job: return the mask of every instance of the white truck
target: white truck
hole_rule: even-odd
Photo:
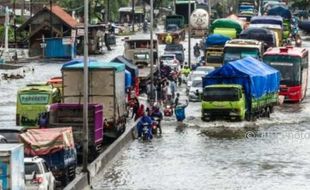
[[[89,103],[94,104],[99,104],[103,105],[104,135],[105,137],[116,138],[125,130],[127,112],[126,107],[125,84],[125,65],[123,64],[111,62],[107,63],[94,60],[89,61]],[[63,65],[62,69],[63,85],[63,103],[83,103],[83,61],[74,61]]]
[[[24,148],[23,144],[10,144],[2,143],[4,144],[0,144],[0,189],[3,190],[20,190],[25,189],[24,168]]]
[[[194,37],[204,37],[207,33],[207,31],[209,23],[209,15],[207,11],[203,9],[195,9],[191,15],[190,18],[190,23],[192,28],[191,31],[191,35]]]

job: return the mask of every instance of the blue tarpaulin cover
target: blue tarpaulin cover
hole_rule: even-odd
[[[127,70],[125,70],[125,89],[127,89],[131,87],[132,85],[132,77],[131,73]]]
[[[245,91],[247,97],[259,98],[269,93],[278,92],[280,83],[280,72],[277,70],[262,62],[251,57],[247,57],[240,60],[230,62],[226,64],[210,73],[203,78],[203,86],[211,85],[216,84],[237,84],[242,85]]]
[[[281,6],[278,6],[274,7],[268,10],[267,15],[277,15],[282,17],[286,19],[291,19],[292,15],[290,10],[286,7]]]
[[[230,38],[226,36],[218,34],[212,34],[208,36],[205,41],[205,47],[211,46],[214,45],[223,45],[227,42],[226,41],[230,40]]]
[[[271,24],[280,25],[282,28],[283,24],[283,18],[279,16],[255,16],[251,18],[251,22],[249,23],[254,24]]]

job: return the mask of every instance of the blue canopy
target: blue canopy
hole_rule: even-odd
[[[251,18],[251,22],[249,23],[254,24],[271,24],[280,25],[282,28],[283,24],[283,18],[279,16],[255,16]]]
[[[267,15],[277,15],[282,17],[286,19],[291,19],[292,15],[290,10],[286,7],[281,6],[278,6],[274,7],[268,10]]]
[[[125,89],[127,89],[131,87],[132,85],[132,77],[131,73],[127,70],[125,70]]]
[[[118,72],[121,72],[125,70],[125,68],[124,64],[117,63],[113,62],[105,62],[93,59],[90,59],[88,63],[88,68],[91,69],[114,69]],[[73,60],[66,63],[62,66],[62,69],[83,69],[84,67],[84,61],[80,59],[75,59],[77,60]]]
[[[139,70],[137,66],[132,63],[133,62],[127,59],[123,56],[118,56],[111,60],[111,62],[114,62],[126,64],[125,65],[126,70],[130,71],[132,76],[132,80],[134,80],[134,78],[138,77],[139,73]],[[133,83],[134,85],[134,82]]]
[[[269,93],[278,92],[280,83],[280,72],[277,70],[262,62],[251,57],[247,57],[240,60],[230,62],[226,64],[210,73],[203,78],[203,86],[211,85],[216,84],[237,84],[242,85],[248,98],[252,97],[257,98],[261,97]]]
[[[208,46],[217,45],[223,45],[227,42],[226,41],[230,40],[230,38],[226,36],[218,34],[212,34],[208,36],[205,41],[205,47],[207,48]]]

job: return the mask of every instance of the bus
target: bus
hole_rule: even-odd
[[[35,127],[37,126],[40,114],[47,111],[47,105],[54,103],[60,103],[61,99],[60,90],[59,88],[55,88],[48,84],[44,83],[38,83],[36,84],[29,84],[22,88],[18,90],[17,95],[16,118],[16,125],[26,127]]]
[[[264,62],[268,64],[281,72],[280,93],[278,94],[285,97],[284,102],[301,102],[304,98],[306,94],[308,79],[308,50],[305,48],[301,48],[288,46],[288,47],[271,48],[266,52],[263,57]]]

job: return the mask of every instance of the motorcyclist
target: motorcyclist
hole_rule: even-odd
[[[147,32],[148,24],[147,20],[145,20],[143,24],[143,30],[145,34]]]
[[[159,106],[158,105],[154,105],[153,108],[151,115],[151,117],[154,121],[156,117],[159,118],[158,125],[157,125],[159,129],[160,134],[162,134],[161,124],[162,118],[163,120],[163,115],[161,111],[160,110]]]
[[[138,135],[139,139],[142,135],[143,130],[143,126],[146,122],[148,125],[148,134],[151,140],[153,138],[152,131],[152,127],[153,121],[150,116],[149,116],[144,112],[143,116],[141,118],[137,124],[136,127],[137,127]]]
[[[194,47],[194,53],[195,57],[199,57],[200,55],[200,48],[197,42]]]

